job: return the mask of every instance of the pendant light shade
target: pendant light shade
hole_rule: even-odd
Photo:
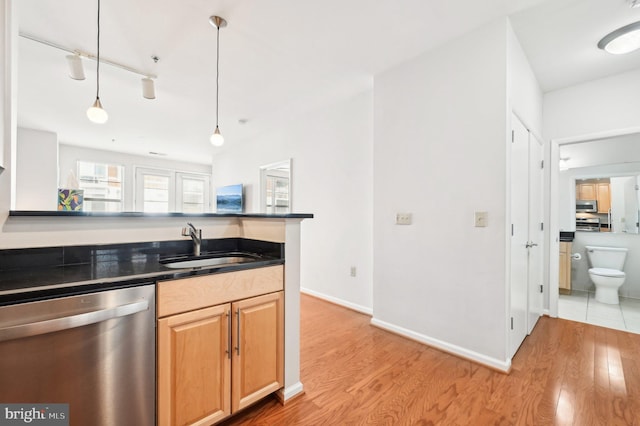
[[[210,141],[214,146],[219,147],[223,145],[224,143],[224,138],[220,132],[218,127],[216,125],[216,128],[214,132],[210,137]]]
[[[96,98],[93,104],[87,111],[87,116],[89,120],[95,123],[102,124],[108,120],[108,116],[107,112],[103,108],[99,96],[99,85],[100,77],[99,73],[100,61],[100,0],[98,0],[97,25],[97,46],[96,69]]]
[[[108,119],[108,115],[106,111],[102,107],[99,97],[94,103],[87,111],[87,116],[89,119],[91,121],[98,124],[104,124]]]
[[[214,132],[210,138],[212,145],[219,147],[224,144],[224,139],[219,129],[218,115],[219,105],[219,44],[220,28],[226,27],[227,21],[222,18],[218,16],[211,16],[208,21],[217,29],[216,46],[216,127]]]

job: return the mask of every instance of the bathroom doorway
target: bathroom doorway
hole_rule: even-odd
[[[624,205],[630,201],[623,193],[623,180],[640,178],[640,131],[611,132],[592,136],[551,141],[550,196],[550,241],[549,274],[550,279],[549,312],[551,316],[617,329],[640,333],[640,269],[635,266],[640,260],[640,235],[629,230],[638,229],[634,225],[638,220],[637,189],[635,194],[636,204],[627,209]],[[608,305],[596,301],[594,295],[595,288],[587,272],[590,267],[586,249],[587,245],[611,247],[623,247],[629,250],[624,269],[627,279],[619,290],[620,305]],[[576,192],[582,182],[590,182],[599,182],[611,189],[606,211],[596,208],[589,212],[576,212],[577,199]],[[558,231],[571,231],[576,233],[570,245],[570,286],[566,294],[559,294],[558,284],[560,272]],[[598,226],[576,231],[577,221],[583,216],[598,222]],[[635,210],[632,214],[624,210]]]

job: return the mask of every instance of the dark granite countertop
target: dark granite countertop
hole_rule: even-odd
[[[125,212],[96,212],[74,211],[59,211],[53,210],[49,211],[41,210],[11,210],[8,216],[15,217],[106,217],[110,218],[127,217],[173,217],[186,218],[197,217],[220,218],[238,217],[239,218],[256,218],[295,219],[304,219],[313,218],[313,214],[305,213],[179,213],[175,212],[165,213]]]
[[[192,276],[241,270],[280,264],[284,264],[284,244],[238,238],[203,241],[203,257],[214,257],[229,253],[242,253],[251,255],[254,260],[247,262],[195,268],[171,269],[162,263],[171,260],[190,260],[191,241],[178,241],[88,246],[58,247],[0,250],[0,305],[29,302],[43,299],[139,285],[158,281]]]

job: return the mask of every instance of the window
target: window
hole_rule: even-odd
[[[202,174],[180,172],[169,170],[144,168],[138,167],[136,171],[136,183],[135,202],[137,211],[152,212],[169,212],[202,213],[209,211],[210,189],[210,176]]]
[[[119,212],[123,211],[123,181],[124,167],[119,165],[89,162],[90,161],[78,161],[77,166],[78,172],[79,188],[84,190],[84,197],[83,210],[91,212]]]

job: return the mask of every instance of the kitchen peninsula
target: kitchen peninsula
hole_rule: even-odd
[[[12,212],[2,229],[3,245],[12,239],[22,244],[0,250],[0,303],[10,307],[27,305],[27,301],[62,297],[65,291],[80,295],[88,303],[91,295],[115,288],[129,290],[150,282],[179,283],[172,289],[179,289],[183,283],[202,286],[206,282],[218,282],[221,287],[238,282],[224,277],[239,277],[252,285],[266,283],[266,287],[243,292],[243,297],[268,293],[282,295],[277,304],[284,308],[284,347],[283,387],[277,391],[280,399],[285,401],[301,393],[299,348],[300,232],[302,219],[314,217],[309,214],[266,215],[262,214],[206,214],[194,215],[172,214],[159,215],[135,213],[129,215],[87,214],[73,216],[52,212]],[[238,263],[211,266],[182,267],[180,262],[193,258],[190,238],[180,238],[180,228],[188,221],[202,229],[202,259],[223,256]],[[27,244],[34,232],[54,235],[59,238],[40,238],[39,244]],[[143,297],[156,315],[156,293]],[[123,305],[128,309],[138,309],[139,301]],[[191,309],[176,308],[175,312],[185,312]],[[0,349],[5,345],[0,334]],[[61,244],[44,244],[58,240]],[[145,236],[154,234],[158,237],[154,239]]]

